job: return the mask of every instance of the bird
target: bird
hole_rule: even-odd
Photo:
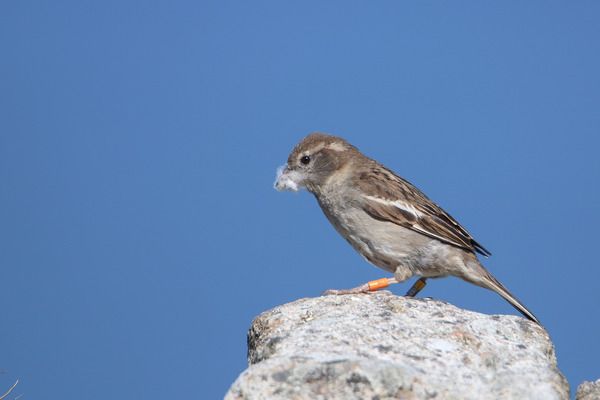
[[[328,290],[325,294],[345,294],[373,292],[396,283],[402,283],[413,277],[419,278],[405,295],[412,297],[421,291],[429,278],[457,277],[467,282],[496,292],[529,320],[541,325],[535,315],[486,269],[478,259],[477,254],[487,257],[492,254],[473,238],[469,232],[451,216],[415,186],[377,161],[364,155],[357,148],[341,137],[319,132],[314,132],[305,137],[293,148],[285,164],[278,169],[274,188],[280,191],[297,191],[304,189],[313,194],[326,217],[340,235],[368,262],[390,273],[393,277],[374,280],[352,289]]]

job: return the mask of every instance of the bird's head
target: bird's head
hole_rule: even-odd
[[[289,155],[287,163],[279,168],[274,186],[279,191],[286,190],[297,191],[303,187],[314,193],[327,184],[331,177],[345,166],[354,154],[360,154],[356,148],[341,138],[321,133],[312,133],[299,142]]]

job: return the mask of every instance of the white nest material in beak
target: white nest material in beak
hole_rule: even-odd
[[[301,178],[299,173],[295,171],[290,171],[285,165],[278,167],[277,172],[276,179],[274,183],[274,188],[279,191],[287,190],[296,192],[300,189]]]

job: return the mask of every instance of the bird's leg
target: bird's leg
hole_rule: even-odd
[[[416,281],[407,292],[405,296],[408,297],[414,297],[426,286],[426,282],[427,278],[422,277]]]
[[[349,289],[343,289],[337,290],[333,289],[327,290],[322,294],[326,295],[341,295],[350,294],[367,293],[376,291],[387,287],[390,285],[399,282],[394,278],[381,278],[381,279],[370,281],[362,285],[355,288]]]

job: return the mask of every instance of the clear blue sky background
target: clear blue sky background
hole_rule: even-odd
[[[583,380],[600,378],[599,263],[595,256],[600,222],[600,2],[451,2],[115,1],[19,1],[0,2],[0,254],[1,276],[0,389],[22,379],[14,393],[27,399],[184,398],[220,398],[246,365],[246,332],[253,317],[268,308],[332,288],[347,288],[385,275],[363,261],[330,227],[310,194],[276,193],[272,188],[276,167],[284,162],[293,145],[310,131],[321,130],[341,135],[421,188],[461,222],[494,254],[485,265],[542,319],[556,345],[559,364],[573,388]],[[423,294],[483,313],[517,313],[494,293],[452,279],[431,282]],[[408,284],[393,289],[401,295]]]

